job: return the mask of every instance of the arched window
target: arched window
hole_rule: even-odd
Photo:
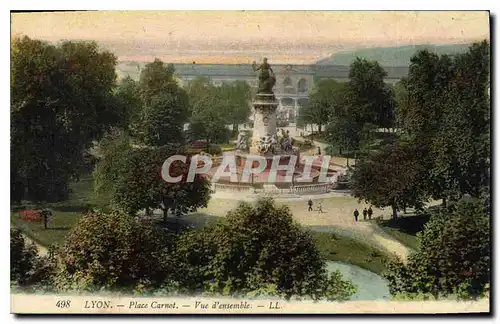
[[[292,81],[289,77],[286,77],[283,81],[283,89],[284,93],[288,93],[291,94],[295,93],[295,90],[293,86]]]
[[[298,91],[299,93],[303,93],[307,92],[307,81],[303,78],[301,78],[298,83],[297,86]]]
[[[298,100],[298,105],[302,106],[303,107],[308,105],[309,101],[309,99],[307,98],[301,98],[299,99]]]

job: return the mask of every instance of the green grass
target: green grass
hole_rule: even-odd
[[[338,235],[333,233],[319,232],[312,232],[313,236],[316,240],[317,246],[323,256],[330,261],[339,261],[355,265],[378,274],[382,274],[386,269],[386,262],[390,260],[390,257],[383,252],[353,239]]]
[[[219,146],[220,146],[220,147],[223,152],[227,151],[231,151],[236,149],[236,147],[234,143],[226,143],[224,144],[215,144]]]
[[[403,232],[395,228],[387,227],[382,227],[384,231],[392,237],[397,241],[409,248],[415,251],[418,250],[418,240],[416,236],[417,235],[411,235]]]
[[[70,191],[68,200],[60,202],[48,204],[44,205],[53,211],[53,217],[48,229],[44,229],[43,222],[28,222],[23,220],[19,215],[19,210],[30,209],[40,210],[43,206],[27,203],[25,203],[20,206],[11,206],[11,225],[13,225],[34,241],[46,247],[52,244],[62,244],[67,233],[75,224],[84,211],[92,207],[99,207],[105,209],[109,201],[106,197],[99,197],[94,194],[92,187],[92,179],[91,175],[86,175],[76,182],[70,184]]]
[[[52,222],[49,224],[49,228],[45,230],[42,222],[28,222],[19,217],[19,212],[11,212],[11,223],[31,239],[42,246],[47,247],[53,244],[57,244],[61,245],[64,241],[65,237],[70,229],[73,227],[81,216],[81,212],[67,212],[55,211]]]

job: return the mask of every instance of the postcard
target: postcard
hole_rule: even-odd
[[[10,260],[11,312],[17,314],[270,314],[489,314],[491,282],[491,196],[490,17],[487,11],[71,11],[63,12],[11,12],[11,81]]]

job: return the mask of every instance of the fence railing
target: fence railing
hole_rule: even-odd
[[[320,193],[326,193],[331,187],[331,185],[327,183],[323,184],[318,184],[300,185],[289,188],[263,189],[255,189],[251,186],[246,186],[226,184],[212,183],[212,192],[224,192],[247,193],[264,193],[273,195],[294,194],[299,195],[303,194]]]
[[[233,192],[250,193],[254,191],[252,186],[244,186],[227,184],[213,183],[212,186],[212,190],[215,191],[228,191]]]

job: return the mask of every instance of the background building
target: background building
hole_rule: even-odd
[[[321,65],[294,65],[274,64],[270,63],[276,76],[276,84],[274,88],[275,95],[279,101],[278,111],[277,109],[278,118],[291,121],[295,120],[295,116],[297,116],[299,108],[307,104],[309,100],[309,95],[313,88],[315,83],[322,79],[332,78],[341,81],[345,82],[349,80],[349,66]],[[191,81],[198,77],[208,77],[215,86],[220,86],[224,82],[229,82],[239,80],[246,81],[252,88],[256,89],[258,81],[258,72],[254,72],[251,64],[174,64],[176,73],[183,86],[187,87]],[[120,62],[118,74],[123,77],[128,75],[135,79],[138,79],[143,63],[131,62]],[[408,73],[408,67],[384,67],[388,74],[386,78],[386,82],[391,83],[395,83]]]

